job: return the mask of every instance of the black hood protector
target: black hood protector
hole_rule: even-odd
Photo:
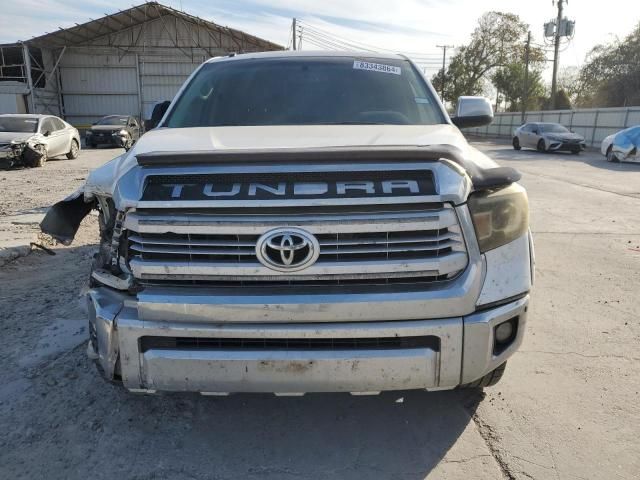
[[[390,146],[378,146],[287,149],[233,150],[177,152],[152,152],[136,155],[137,163],[142,166],[178,166],[212,164],[259,164],[267,162],[298,164],[341,163],[346,164],[389,161],[408,162],[449,160],[464,169],[469,176],[475,191],[504,187],[521,179],[521,174],[515,169],[508,167],[498,167],[485,169],[466,159],[459,148],[449,145],[421,146],[402,147]]]

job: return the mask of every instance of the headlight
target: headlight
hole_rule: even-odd
[[[86,131],[85,134],[85,136],[89,136],[93,134],[93,132],[89,130],[90,131]]]
[[[527,231],[529,223],[529,215],[528,200],[525,189],[515,183],[510,186],[496,191],[481,192],[473,194],[469,197],[468,204],[480,249],[483,253],[506,244],[518,238]]]
[[[128,134],[128,133],[125,129],[118,131],[113,133],[114,136],[118,135],[123,136],[127,136]]]
[[[17,145],[22,144],[25,142],[21,140],[13,140],[9,143],[11,143],[11,145]]]

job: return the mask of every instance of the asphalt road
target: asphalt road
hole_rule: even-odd
[[[640,471],[640,329],[638,321],[640,306],[640,165],[607,164],[598,154],[542,154],[532,151],[515,152],[506,145],[476,140],[475,145],[502,164],[519,168],[529,195],[537,257],[536,280],[524,344],[509,364],[501,384],[483,392],[396,392],[368,398],[345,395],[308,395],[297,399],[252,394],[217,398],[188,395],[135,396],[99,379],[84,352],[86,332],[82,295],[97,237],[97,219],[87,217],[72,247],[55,247],[56,256],[37,250],[0,268],[0,478],[129,479],[341,478],[354,479],[500,479],[636,479]],[[7,239],[31,236],[45,208],[80,185],[88,172],[122,150],[83,151],[78,161],[49,161],[43,169],[0,172],[0,233]]]

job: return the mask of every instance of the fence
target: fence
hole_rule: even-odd
[[[561,124],[584,137],[588,145],[597,147],[606,136],[633,125],[640,125],[640,106],[636,107],[596,108],[570,110],[542,111],[525,112],[525,122],[552,122]],[[504,137],[511,138],[515,129],[522,124],[520,112],[515,113],[498,113],[490,125],[484,127],[465,129],[467,133],[483,136]]]

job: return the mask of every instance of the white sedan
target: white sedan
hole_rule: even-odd
[[[608,136],[602,141],[601,148],[601,152],[606,158],[610,162],[628,161],[635,162],[640,162],[640,126],[634,126]]]
[[[20,165],[31,167],[42,167],[48,158],[64,155],[69,159],[77,158],[80,148],[80,136],[77,129],[60,118],[48,115],[26,114],[2,114],[0,118],[0,166],[9,167]]]

